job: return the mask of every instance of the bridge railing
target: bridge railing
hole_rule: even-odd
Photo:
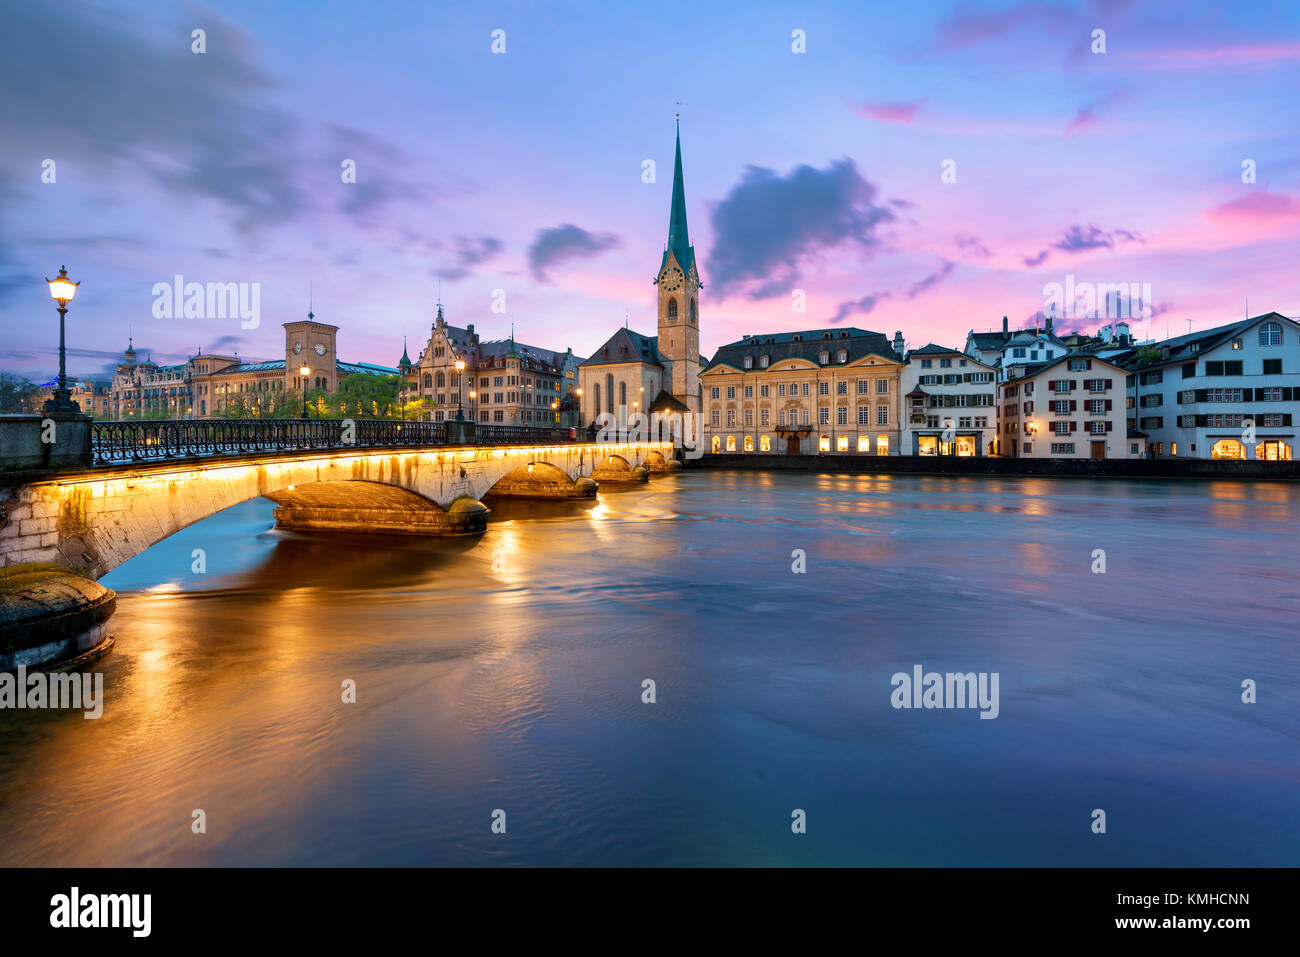
[[[209,419],[120,422],[94,422],[91,427],[91,449],[95,465],[266,452],[425,446],[447,446],[447,423],[354,419]],[[579,429],[571,440],[569,428],[483,425],[464,423],[457,434],[470,444],[485,445],[514,444],[550,444],[587,439],[586,431]]]

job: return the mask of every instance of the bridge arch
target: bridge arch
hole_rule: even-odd
[[[17,534],[0,535],[0,566],[54,562],[95,579],[185,527],[232,506],[262,496],[277,504],[277,520],[288,527],[338,528],[329,517],[311,512],[355,511],[353,518],[375,531],[409,532],[408,526],[452,522],[454,534],[480,532],[488,511],[478,500],[500,481],[533,463],[533,475],[575,487],[588,476],[600,481],[599,468],[614,465],[613,480],[644,481],[642,465],[651,451],[672,452],[667,443],[571,444],[553,446],[309,452],[220,457],[172,463],[97,466],[23,484],[14,482],[0,488],[0,507]]]

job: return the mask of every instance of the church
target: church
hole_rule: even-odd
[[[699,349],[698,297],[701,284],[694,250],[688,233],[680,139],[678,128],[668,238],[654,283],[657,287],[657,336],[647,336],[623,326],[578,367],[583,423],[592,424],[601,413],[611,413],[621,422],[637,412],[701,412],[702,398],[699,374],[703,361]]]

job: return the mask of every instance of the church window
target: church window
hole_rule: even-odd
[[[621,382],[619,388],[619,397],[620,405],[626,406],[627,401],[627,386],[626,382]]]
[[[446,383],[445,382],[445,376],[443,372],[439,371],[436,375],[436,386],[439,388],[444,388]]]
[[[597,412],[599,412],[601,408],[601,385],[598,383],[593,386],[594,392],[594,407]]]
[[[672,322],[676,321],[678,314],[678,307],[676,298],[673,297],[668,300],[667,307],[667,315],[668,321]]]
[[[692,325],[696,324],[698,319],[697,312],[697,305],[696,300],[692,298],[690,302],[690,311],[689,318]]]
[[[606,379],[606,387],[607,407],[606,411],[610,413],[614,413],[614,380],[612,374],[607,374]]]

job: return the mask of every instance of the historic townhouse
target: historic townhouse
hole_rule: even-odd
[[[657,288],[657,336],[650,337],[625,327],[616,331],[593,355],[581,363],[579,371],[583,422],[593,423],[600,414],[611,414],[620,420],[640,411],[701,412],[700,371],[704,361],[699,351],[699,291],[702,287],[695,254],[688,232],[680,142],[678,131],[668,237],[654,281]]]
[[[1022,374],[999,384],[999,454],[1016,457],[1035,458],[1135,458],[1144,455],[1144,438],[1139,432],[1128,429],[1123,400],[1126,371],[1111,362],[1086,353],[1071,353],[1050,362],[1018,367]]]
[[[568,348],[564,353],[517,342],[514,338],[482,341],[472,322],[462,329],[447,323],[440,303],[428,342],[404,379],[413,385],[410,396],[422,399],[422,419],[438,422],[456,418],[458,413],[478,423],[538,427],[559,424],[576,390],[576,372],[580,359]]]
[[[880,455],[901,454],[901,390],[903,340],[900,332],[892,342],[882,334],[852,327],[750,336],[720,347],[701,375],[704,397],[706,443],[711,452],[768,452],[784,454],[857,453]]]
[[[932,344],[908,353],[900,384],[904,406],[902,454],[975,456],[992,455],[997,437],[997,403],[996,368],[960,351]]]
[[[1155,457],[1225,458],[1282,461],[1294,458],[1295,424],[1300,416],[1300,323],[1274,312],[1222,326],[1138,347],[1121,360],[1128,369],[1128,419],[1149,436],[1150,452]]]

